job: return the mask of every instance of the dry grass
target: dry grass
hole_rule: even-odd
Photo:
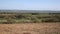
[[[26,23],[24,24],[0,24],[0,34],[60,34],[60,23],[27,23],[29,24]]]

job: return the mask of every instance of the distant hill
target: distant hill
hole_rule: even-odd
[[[0,10],[0,12],[10,12],[21,13],[60,13],[60,11],[56,11],[46,10]]]

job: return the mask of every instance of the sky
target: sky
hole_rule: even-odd
[[[5,10],[9,9],[10,10],[60,10],[60,0],[0,0],[0,9]]]

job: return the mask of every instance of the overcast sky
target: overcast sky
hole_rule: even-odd
[[[12,10],[16,9],[17,11],[17,9],[20,10],[60,10],[60,0],[0,0],[0,9],[11,9]]]

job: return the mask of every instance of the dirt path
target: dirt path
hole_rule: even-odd
[[[0,34],[60,34],[60,23],[31,23],[33,24],[30,23],[28,24],[0,24]]]

